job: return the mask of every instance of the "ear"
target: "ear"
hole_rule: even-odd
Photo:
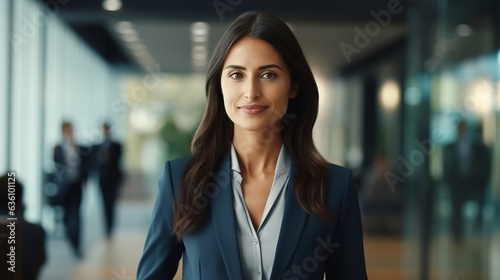
[[[296,83],[292,86],[289,96],[289,98],[292,99],[296,98],[298,94],[299,88],[298,84]]]

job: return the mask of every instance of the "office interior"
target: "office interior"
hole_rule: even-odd
[[[26,220],[42,225],[46,233],[47,258],[38,279],[134,279],[149,223],[163,161],[189,154],[191,138],[202,115],[205,103],[204,85],[207,62],[220,35],[238,15],[251,10],[269,11],[284,19],[295,33],[313,70],[320,92],[319,113],[314,132],[315,144],[328,161],[351,168],[355,175],[363,218],[365,255],[369,279],[418,279],[489,280],[500,279],[500,79],[500,1],[433,0],[409,1],[387,0],[338,2],[310,1],[185,1],[89,0],[0,0],[0,74],[0,172],[13,171],[25,187]],[[91,177],[84,188],[81,210],[84,255],[80,260],[72,255],[62,228],[61,209],[50,205],[51,186],[46,177],[54,169],[53,148],[61,139],[60,125],[67,119],[73,123],[76,143],[90,147],[103,140],[100,126],[104,121],[112,123],[112,137],[123,144],[122,167],[126,174],[118,199],[116,230],[111,238],[105,237],[101,201],[96,179]],[[486,149],[488,156],[479,163],[485,179],[484,186],[470,186],[478,195],[464,200],[457,209],[454,200],[457,190],[447,183],[447,147],[459,141],[461,135],[457,127],[461,121],[466,124],[465,135]],[[458,217],[462,222],[459,228],[460,240],[454,239],[453,222]]]

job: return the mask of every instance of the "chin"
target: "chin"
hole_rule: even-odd
[[[266,136],[271,134],[274,132],[278,132],[279,128],[279,126],[274,126],[269,125],[269,122],[241,122],[239,123],[234,123],[235,125],[235,130],[237,129],[245,131],[252,132],[261,133]]]

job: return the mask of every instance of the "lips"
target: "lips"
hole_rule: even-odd
[[[242,110],[245,113],[251,115],[255,115],[260,113],[264,111],[267,107],[268,106],[258,105],[246,105],[242,106],[237,107]]]

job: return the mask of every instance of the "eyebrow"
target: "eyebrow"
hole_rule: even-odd
[[[283,70],[279,65],[275,64],[270,64],[268,65],[264,65],[259,67],[258,70],[263,70],[273,68],[277,68],[283,71]],[[236,65],[229,65],[225,67],[224,70],[230,68],[241,70],[246,70],[246,68],[242,66]]]

